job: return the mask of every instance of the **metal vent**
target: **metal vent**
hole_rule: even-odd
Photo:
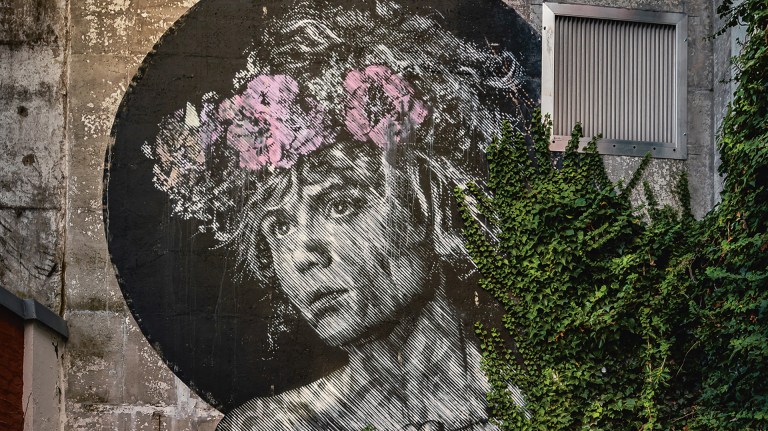
[[[685,158],[685,126],[687,121],[685,112],[686,76],[685,60],[684,15],[587,6],[545,3],[542,109],[553,117],[553,150],[563,150],[575,122],[581,122],[587,137],[601,133],[604,139],[599,143],[599,150],[606,154],[643,155],[650,151],[655,157]]]

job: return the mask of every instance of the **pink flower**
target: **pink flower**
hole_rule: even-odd
[[[284,75],[259,75],[249,82],[244,92],[222,102],[216,113],[220,120],[230,120],[231,124],[226,131],[226,141],[240,152],[240,167],[255,170],[268,165],[285,168],[292,166],[300,154],[305,154],[317,148],[330,138],[330,133],[323,128],[324,112],[315,100],[300,97],[298,83],[291,77]]]
[[[348,95],[348,101],[345,124],[347,128],[354,138],[361,141],[369,139],[384,149],[389,144],[396,144],[407,139],[412,130],[423,122],[429,113],[426,104],[415,97],[413,87],[403,78],[384,65],[371,65],[362,70],[353,70],[346,76],[344,87]]]

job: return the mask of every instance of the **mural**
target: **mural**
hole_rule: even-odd
[[[498,323],[499,311],[479,287],[463,244],[452,191],[458,185],[484,178],[483,150],[505,118],[521,128],[538,96],[539,38],[513,9],[496,0],[399,1],[300,1],[202,0],[168,32],[145,61],[119,109],[105,168],[105,215],[110,251],[126,301],[145,335],[176,374],[205,399],[226,414],[218,430],[359,430],[371,425],[380,430],[465,430],[496,429],[487,418],[484,396],[488,389],[472,327],[477,321]],[[510,381],[510,388],[522,408],[525,398]]]

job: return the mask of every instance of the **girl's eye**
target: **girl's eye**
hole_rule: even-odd
[[[272,236],[279,239],[284,237],[291,233],[294,227],[286,220],[277,218],[279,219],[274,219],[268,224],[267,228],[267,232]]]
[[[276,223],[274,227],[274,230],[277,236],[284,236],[291,232],[291,227],[289,223],[281,221],[281,222]]]
[[[352,213],[355,209],[354,203],[350,200],[346,199],[337,199],[329,202],[328,212],[330,217],[341,217],[346,215]]]

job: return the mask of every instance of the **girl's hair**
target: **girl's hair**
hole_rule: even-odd
[[[444,28],[441,14],[422,7],[416,13],[391,0],[381,0],[357,7],[347,7],[317,0],[295,0],[280,17],[270,20],[247,53],[247,65],[235,76],[232,96],[210,93],[201,101],[190,101],[187,106],[164,119],[154,142],[143,145],[144,154],[155,160],[154,184],[169,194],[175,216],[199,221],[200,229],[214,233],[223,245],[232,245],[261,277],[271,277],[271,257],[262,238],[258,238],[259,206],[285,192],[298,179],[297,172],[305,161],[323,150],[321,140],[355,142],[348,150],[368,151],[383,147],[379,154],[397,174],[396,183],[405,185],[399,198],[413,210],[414,220],[422,220],[436,254],[455,267],[465,265],[467,259],[458,230],[459,223],[452,197],[454,187],[485,176],[483,153],[503,119],[522,129],[530,107],[529,86],[524,68],[513,53],[503,48],[463,40]],[[304,140],[312,145],[297,150],[284,147],[284,155],[294,151],[292,159],[271,160],[273,165],[255,158],[246,162],[228,133],[236,120],[220,116],[224,108],[265,79],[311,97],[300,109],[313,115],[303,123],[314,132]],[[383,138],[350,127],[350,82],[359,82],[377,79],[400,92],[393,102],[408,106],[410,115],[393,116],[398,131]],[[358,107],[361,115],[379,115],[366,109],[369,105]],[[377,103],[370,91],[364,100],[372,106]],[[256,160],[265,165],[252,169]]]
[[[349,71],[374,64],[384,64],[418,88],[431,109],[434,128],[425,143],[464,150],[475,144],[487,145],[504,119],[514,126],[523,127],[531,102],[526,73],[520,61],[512,52],[493,46],[482,46],[463,40],[443,28],[440,14],[425,7],[414,13],[395,1],[383,0],[375,2],[375,10],[335,6],[319,7],[316,0],[298,0],[290,8],[286,17],[270,23],[264,40],[250,50],[247,67],[235,78],[236,85],[243,86],[254,77],[263,74],[287,74],[305,85],[319,100],[332,109],[343,110],[345,105],[342,81]],[[264,49],[265,41],[269,52]]]

